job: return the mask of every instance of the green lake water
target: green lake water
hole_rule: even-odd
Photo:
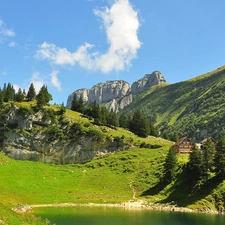
[[[205,214],[195,213],[172,212],[149,210],[132,210],[119,208],[91,207],[68,207],[63,208],[41,208],[35,209],[34,215],[49,219],[53,223],[57,225],[225,225],[225,216],[223,215]]]

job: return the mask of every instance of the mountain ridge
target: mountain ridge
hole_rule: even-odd
[[[150,74],[146,74],[143,78],[141,78],[130,85],[129,83],[123,80],[118,80],[108,81],[104,83],[99,83],[93,86],[89,89],[82,88],[75,91],[68,96],[66,107],[70,109],[73,98],[75,93],[78,100],[81,96],[85,104],[91,104],[95,101],[99,104],[104,104],[108,105],[108,110],[113,109],[114,112],[119,112],[120,109],[122,109],[128,105],[133,101],[133,96],[143,92],[147,90],[151,87],[155,85],[160,85],[166,82],[164,77],[159,71],[155,71]]]

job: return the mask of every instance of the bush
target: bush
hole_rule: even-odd
[[[22,116],[20,117],[26,118],[27,116],[32,114],[33,112],[33,110],[23,106],[20,106],[18,110],[16,111],[17,115]]]
[[[71,126],[70,129],[70,133],[77,135],[84,135],[86,133],[83,126],[79,123],[74,122]]]
[[[49,121],[49,120],[53,122],[57,119],[56,118],[55,113],[53,109],[44,109],[46,110],[42,110],[44,111],[44,115],[43,119]]]
[[[48,139],[49,141],[53,141],[59,139],[64,139],[64,135],[60,128],[56,126],[49,126],[46,131],[46,134],[49,135]]]

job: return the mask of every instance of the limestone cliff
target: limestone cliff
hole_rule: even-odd
[[[100,83],[94,86],[90,89],[79,89],[70,94],[67,100],[67,108],[71,108],[71,102],[75,93],[78,99],[82,96],[83,102],[89,104],[95,101],[99,104],[106,104],[107,102],[109,112],[112,108],[114,112],[117,112],[125,107],[130,104],[133,100],[133,96],[141,93],[147,90],[153,86],[162,84],[166,82],[163,75],[158,71],[156,71],[151,74],[147,74],[142,78],[135,82],[131,85],[125,81],[120,80],[116,81],[108,81],[105,83]]]
[[[147,90],[151,87],[155,85],[159,85],[165,83],[166,81],[163,75],[158,71],[155,71],[151,74],[147,74],[142,78],[132,84],[131,88],[132,92],[133,95],[139,94]]]
[[[82,125],[73,121],[69,121],[65,116],[65,118],[56,111],[49,110],[34,112],[24,111],[17,107],[11,106],[1,122],[1,123],[6,128],[1,133],[1,150],[8,156],[15,159],[39,161],[49,163],[61,164],[72,163],[83,163],[91,160],[96,157],[132,147],[131,144],[120,142],[112,137],[109,139],[103,132],[96,130],[95,126],[90,123],[86,122],[85,126],[87,126],[85,132],[81,129],[85,129]],[[51,116],[53,112],[55,115]]]

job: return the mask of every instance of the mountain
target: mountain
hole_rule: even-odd
[[[158,71],[154,71],[153,73],[147,74],[142,78],[135,82],[131,86],[128,82],[120,80],[112,81],[108,81],[105,83],[99,83],[95,85],[90,89],[79,89],[70,94],[67,100],[67,105],[66,107],[70,109],[74,94],[76,94],[78,100],[81,96],[84,102],[85,103],[90,104],[96,101],[95,103],[108,105],[109,112],[112,108],[116,112],[117,112],[125,107],[130,104],[133,100],[133,96],[143,92],[155,85],[160,85],[166,82],[163,75]]]
[[[173,84],[165,84],[158,86],[154,86],[134,97],[132,103],[120,111],[129,114],[140,108],[144,114],[153,121],[162,134],[167,132],[170,136],[176,131],[180,137],[187,136],[197,141],[200,141],[206,137],[210,136],[217,138],[221,135],[225,135],[225,65],[211,72],[196,77],[189,80]]]

